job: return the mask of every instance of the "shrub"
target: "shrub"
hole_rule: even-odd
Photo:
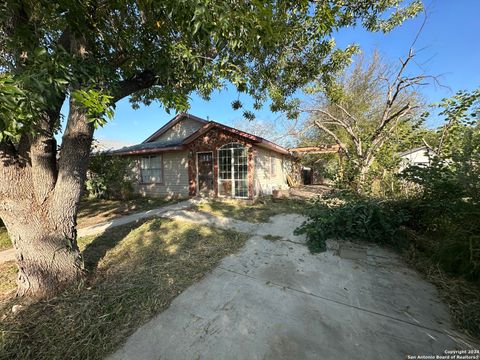
[[[306,234],[309,247],[312,252],[326,251],[326,240],[330,238],[355,239],[397,246],[401,246],[404,239],[402,228],[410,218],[408,212],[392,207],[391,203],[377,199],[372,199],[350,196],[346,197],[320,200],[311,208],[307,214],[311,219],[296,230],[296,234]]]
[[[419,185],[420,191],[416,198],[405,200],[406,209],[412,216],[413,221],[409,226],[422,236],[431,239],[428,248],[422,250],[437,264],[445,271],[451,274],[463,276],[471,280],[480,279],[480,201],[479,197],[480,181],[480,169],[478,159],[478,154],[474,154],[470,151],[472,138],[465,135],[465,139],[455,155],[446,160],[435,158],[430,166],[425,168],[412,167],[407,169],[401,176],[405,179]]]
[[[133,194],[133,185],[129,178],[129,172],[130,160],[116,156],[112,156],[104,153],[98,153],[92,156],[89,169],[87,176],[86,187],[87,192],[90,197],[114,199],[129,199]]]
[[[309,220],[296,230],[296,234],[306,234],[308,246],[312,252],[326,251],[326,240],[332,238],[347,240],[360,240],[389,245],[400,250],[409,248],[422,253],[428,259],[452,275],[461,276],[474,281],[480,279],[480,209],[478,205],[461,199],[447,201],[440,199],[434,201],[423,197],[391,200],[385,200],[352,196],[340,196],[318,200],[307,213]]]

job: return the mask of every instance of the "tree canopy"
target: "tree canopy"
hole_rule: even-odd
[[[400,0],[376,1],[335,1],[327,2],[305,1],[173,1],[95,0],[85,1],[63,0],[58,1],[6,0],[0,7],[0,93],[0,136],[14,138],[23,132],[36,127],[39,111],[57,112],[66,94],[72,94],[82,104],[89,108],[89,117],[99,125],[103,123],[104,114],[114,102],[129,95],[133,104],[159,102],[168,109],[184,110],[188,108],[188,95],[195,91],[207,98],[212,91],[223,86],[226,80],[233,83],[239,91],[248,93],[256,100],[255,107],[260,107],[268,95],[272,100],[272,110],[289,110],[292,105],[285,100],[311,79],[319,76],[327,81],[330,75],[343,66],[354,50],[355,45],[336,50],[332,33],[342,27],[360,24],[372,31],[387,31],[421,10],[421,3],[416,1],[402,7]]]

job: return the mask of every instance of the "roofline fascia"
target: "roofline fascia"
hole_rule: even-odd
[[[109,154],[112,155],[124,156],[131,155],[138,155],[151,154],[167,152],[186,150],[186,146],[180,145],[182,146],[175,146],[159,148],[145,149],[125,151],[124,152],[120,151],[115,152]]]

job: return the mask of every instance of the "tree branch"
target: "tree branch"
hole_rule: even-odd
[[[355,124],[358,122],[356,118],[349,113],[344,107],[337,103],[333,104],[340,109],[351,119],[352,119]]]
[[[373,155],[383,144],[388,137],[389,136],[389,132],[382,132],[374,139],[373,140],[368,152],[367,157],[369,157]],[[397,126],[401,118],[405,116],[409,112],[405,112],[393,118],[391,118],[396,120],[395,124],[391,127],[393,128]]]
[[[302,111],[311,112],[318,112],[326,116],[332,120],[333,120],[332,124],[333,123],[342,127],[347,131],[354,141],[358,141],[358,137],[357,136],[353,131],[353,130],[348,124],[336,117],[335,117],[328,112],[321,109],[306,109]]]
[[[332,137],[339,146],[345,153],[347,157],[351,157],[347,148],[338,137],[336,134],[324,126],[323,125],[323,124],[316,120],[314,122],[318,128],[319,126],[319,128],[324,131]]]
[[[138,91],[148,88],[152,86],[156,83],[157,79],[156,75],[153,71],[149,70],[144,70],[144,71],[120,82],[116,88],[113,93],[113,101],[116,102]]]

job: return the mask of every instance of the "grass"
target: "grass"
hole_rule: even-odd
[[[6,229],[4,226],[0,226],[0,251],[8,249],[12,247],[12,244],[9,237]]]
[[[159,207],[176,202],[178,200],[167,200],[163,198],[144,198],[141,197],[129,200],[117,200],[95,199],[83,199],[79,207],[77,222],[78,228],[86,227],[110,220],[114,218],[133,213],[150,210]]]
[[[475,283],[467,280],[460,276],[454,276],[443,271],[439,265],[432,261],[429,257],[412,248],[402,253],[409,264],[424,274],[427,280],[436,286],[442,299],[448,304],[452,320],[457,327],[470,336],[479,340],[480,338],[480,283]]]
[[[267,240],[274,241],[281,240],[282,238],[281,236],[266,234],[268,235],[263,235],[263,237]]]
[[[215,199],[204,202],[194,206],[195,210],[209,213],[218,216],[226,217],[256,223],[268,222],[271,216],[284,213],[304,213],[308,203],[302,200],[284,199],[273,199],[269,197],[257,199],[253,201],[247,200],[236,200],[232,199],[220,200]]]
[[[9,297],[16,288],[16,275],[18,271],[15,261],[10,261],[8,262],[0,263],[0,301],[1,301]]]
[[[0,359],[102,359],[121,345],[138,327],[169,306],[172,300],[185,289],[202,278],[218,264],[223,257],[236,251],[246,242],[246,236],[237,232],[163,219],[154,219],[137,224],[114,228],[99,236],[82,238],[78,242],[84,252],[85,262],[88,273],[85,283],[77,288],[69,289],[56,298],[27,305],[24,309],[15,315],[9,309],[19,300],[11,299],[0,302]],[[8,287],[10,277],[0,279]]]
[[[83,199],[80,204],[77,220],[77,224],[78,228],[86,227],[110,220],[128,214],[149,210],[176,202],[178,200],[167,200],[163,198],[139,198],[141,197],[128,200],[116,200],[94,199]],[[5,228],[2,223],[0,226],[0,251],[8,249],[12,247],[10,239]]]

